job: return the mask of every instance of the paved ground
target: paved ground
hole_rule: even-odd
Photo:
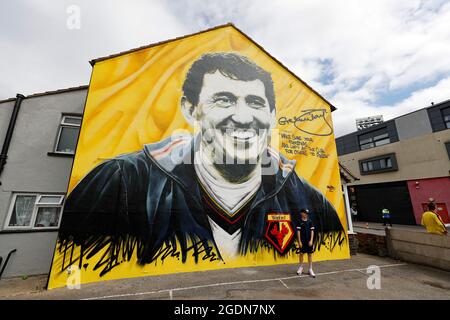
[[[99,283],[82,285],[81,289],[58,289],[36,292],[36,286],[45,285],[45,277],[30,278],[26,280],[16,279],[0,280],[0,299],[450,299],[450,273],[427,267],[404,263],[400,261],[361,254],[349,260],[319,262],[315,266],[317,276],[314,280],[307,275],[295,276],[296,265],[290,265],[244,268],[179,274],[110,281]],[[369,265],[377,265],[381,267],[381,289],[367,289],[368,275],[366,271]]]

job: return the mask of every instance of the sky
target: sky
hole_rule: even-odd
[[[229,22],[233,23],[338,108],[333,114],[336,137],[355,131],[355,118],[382,114],[385,120],[450,99],[450,0],[385,0],[369,1],[347,0],[213,0],[130,0],[126,1],[112,0],[17,0],[0,2],[0,100],[13,97],[18,93],[28,94],[88,84],[91,71],[89,60],[191,33]],[[78,25],[70,17],[79,12]]]

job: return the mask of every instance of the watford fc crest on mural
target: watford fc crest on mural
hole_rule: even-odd
[[[293,229],[291,225],[291,218],[290,214],[270,213],[267,217],[267,223],[265,235],[266,239],[271,243],[280,254],[283,254],[285,250],[289,245],[294,235]]]

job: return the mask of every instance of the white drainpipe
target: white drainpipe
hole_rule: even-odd
[[[349,234],[353,234],[354,233],[353,228],[352,217],[350,207],[350,203],[348,193],[348,186],[347,184],[343,184],[343,188],[345,204],[345,208],[347,219],[348,228],[348,232]]]

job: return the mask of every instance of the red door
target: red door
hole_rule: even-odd
[[[445,224],[449,224],[450,222],[449,214],[445,203],[438,203],[436,204],[437,208],[437,213]],[[422,203],[422,206],[424,211],[428,211],[428,208],[427,203]]]

